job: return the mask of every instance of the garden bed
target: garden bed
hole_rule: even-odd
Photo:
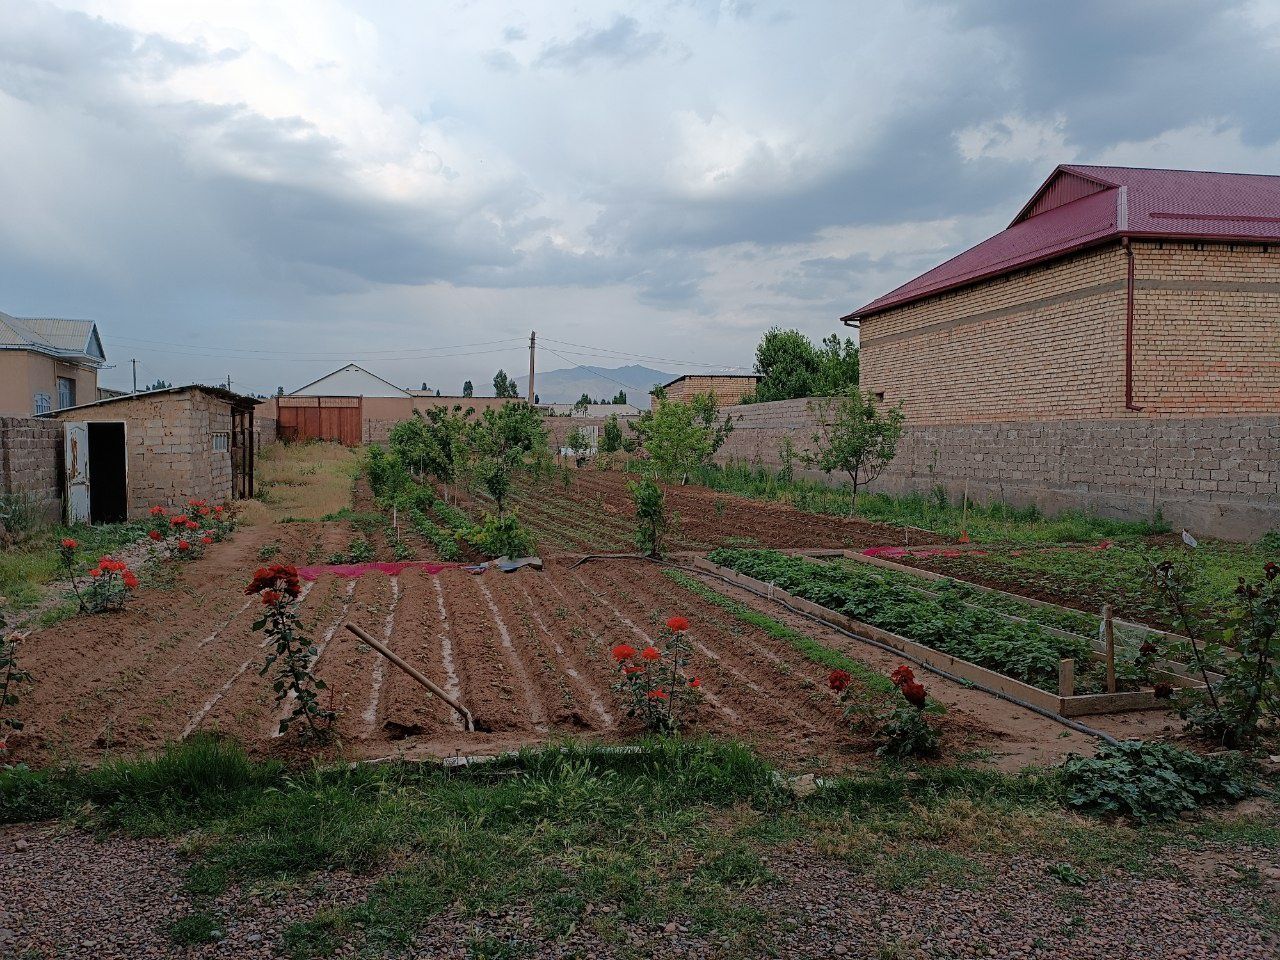
[[[1165,708],[1170,705],[1149,686],[1118,692],[1096,692],[1100,673],[1105,676],[1105,658],[1090,639],[968,604],[955,597],[945,598],[856,571],[836,570],[814,560],[767,551],[720,551],[697,561],[698,566],[855,634],[892,646],[910,657],[966,680],[1064,716]],[[1150,680],[1192,689],[1200,685],[1184,673],[1157,666],[1150,671]]]

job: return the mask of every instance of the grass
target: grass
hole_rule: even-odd
[[[145,524],[134,523],[36,527],[23,541],[0,550],[0,606],[9,611],[20,611],[37,605],[49,594],[49,585],[64,576],[58,547],[63,538],[74,538],[79,545],[75,562],[82,571],[104,554],[113,553],[145,536]]]
[[[1066,511],[1046,518],[1035,506],[1020,508],[997,502],[984,505],[970,502],[967,507],[950,499],[940,486],[928,494],[915,493],[896,497],[878,493],[858,494],[856,514],[862,519],[897,526],[913,527],[937,533],[942,538],[957,538],[966,531],[973,543],[1030,543],[1097,542],[1104,539],[1133,539],[1168,531],[1162,522],[1151,523],[1114,520],[1076,511]],[[738,463],[722,467],[712,466],[697,470],[692,480],[707,487],[755,499],[786,502],[803,511],[818,514],[850,515],[850,489],[804,478],[788,479],[780,472]]]
[[[360,458],[357,451],[336,443],[306,442],[291,444],[275,443],[264,446],[255,457],[255,499],[241,511],[246,522],[276,522],[287,519],[315,520],[351,507],[354,481],[359,469]]]
[[[249,760],[233,745],[199,737],[150,760],[118,761],[96,770],[0,770],[0,819],[6,822],[64,817],[94,829],[173,837],[191,858],[185,889],[201,907],[168,929],[176,943],[195,944],[215,939],[219,921],[207,900],[235,883],[298,890],[314,875],[334,869],[369,875],[366,899],[334,906],[286,929],[284,940],[294,957],[329,956],[351,941],[371,952],[401,948],[443,912],[474,919],[516,907],[531,917],[531,928],[508,938],[479,933],[470,946],[472,956],[519,956],[577,926],[596,925],[602,936],[621,936],[621,923],[657,931],[672,921],[723,944],[725,956],[769,952],[769,920],[742,893],[779,882],[765,863],[772,854],[794,851],[814,860],[837,860],[878,888],[900,890],[931,882],[973,887],[988,882],[1002,857],[1042,856],[1062,875],[1087,882],[1113,870],[1158,870],[1171,860],[1160,852],[1223,841],[1275,848],[1280,837],[1263,823],[1210,830],[1195,822],[1136,828],[1086,819],[1061,809],[1061,786],[1053,773],[1031,770],[1015,776],[960,767],[876,768],[827,782],[804,800],[793,796],[770,767],[741,745],[664,738],[643,742],[637,751],[564,744],[449,773],[435,766],[400,763],[291,770]]]

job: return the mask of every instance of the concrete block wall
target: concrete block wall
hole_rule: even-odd
[[[62,514],[61,462],[63,454],[61,424],[52,421],[20,417],[0,417],[0,495],[26,495],[47,522],[57,522]]]
[[[544,417],[543,423],[548,435],[550,445],[553,451],[557,451],[564,446],[567,437],[577,427],[589,434],[593,427],[598,438],[602,432],[608,417],[558,417]],[[635,432],[630,429],[628,424],[635,421],[637,417],[618,417],[619,425],[624,439],[636,438]]]
[[[1074,420],[908,425],[893,463],[871,488],[892,493],[927,492],[939,484],[955,499],[967,488],[974,500],[1038,506],[1047,513],[1076,509],[1119,518],[1148,519],[1158,510],[1169,524],[1214,536],[1250,541],[1280,526],[1280,416],[1253,416],[1131,419],[1095,418]],[[817,423],[805,399],[726,407],[725,414],[735,418],[734,430],[716,456],[719,463],[737,461],[777,468],[781,441],[788,437],[798,451],[807,450]]]

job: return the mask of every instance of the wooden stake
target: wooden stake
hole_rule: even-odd
[[[1106,662],[1106,673],[1107,693],[1116,693],[1115,649],[1114,628],[1112,614],[1112,608],[1110,604],[1104,604],[1102,610],[1103,627]]]
[[[1074,697],[1074,659],[1062,659],[1059,665],[1059,697]]]
[[[391,651],[383,644],[357,625],[346,622],[345,628],[408,674],[413,679],[437,696],[457,712],[463,718],[465,729],[469,732],[475,730],[474,721],[470,712],[451,697],[441,688]]]

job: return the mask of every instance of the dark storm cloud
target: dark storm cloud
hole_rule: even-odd
[[[635,18],[628,16],[618,16],[610,26],[599,28],[589,28],[569,40],[557,40],[546,44],[535,62],[536,66],[576,69],[595,63],[619,66],[642,60],[661,51],[666,43],[662,33],[643,31]]]

